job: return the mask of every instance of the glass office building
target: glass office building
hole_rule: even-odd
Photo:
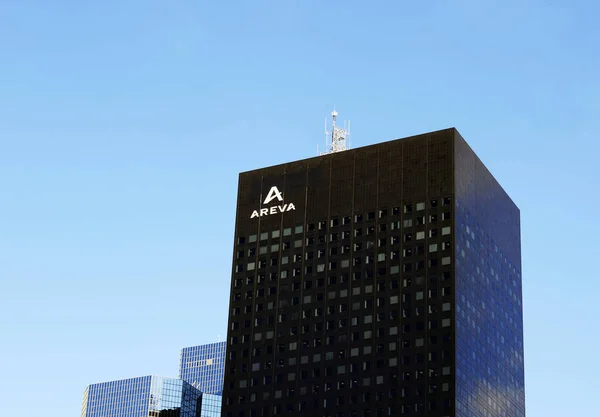
[[[156,376],[138,377],[89,385],[85,391],[81,417],[198,417],[197,410],[201,410],[202,402],[202,396],[201,392],[184,381],[174,378],[167,378]],[[214,413],[205,415],[213,417]]]
[[[184,348],[181,351],[180,360],[179,377],[194,386],[205,394],[222,395],[225,360],[226,341]]]
[[[426,416],[431,417],[524,417],[523,324],[521,293],[520,211],[454,128],[242,173],[239,178],[223,399],[223,417],[260,417],[286,415],[330,417]]]
[[[85,390],[81,417],[221,417],[221,408],[225,352],[226,342],[211,343],[182,349],[180,357],[180,378],[168,378],[156,376],[147,376],[89,385]]]

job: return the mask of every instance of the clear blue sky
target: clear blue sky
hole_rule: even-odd
[[[292,0],[278,1],[127,0],[95,2],[59,0],[6,0],[0,3],[0,399],[2,415],[60,417],[79,414],[83,390],[90,383],[146,374],[177,375],[179,348],[225,338],[238,172],[315,155],[317,144],[324,145],[323,121],[335,105],[342,119],[352,119],[352,146],[360,146],[455,125],[521,209],[522,223],[527,399],[528,417],[593,416],[598,390],[600,329],[599,294],[600,177],[598,173],[600,94],[600,5],[595,1],[521,0],[434,0],[425,2]]]

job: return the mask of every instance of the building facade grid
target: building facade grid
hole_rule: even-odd
[[[454,296],[451,284],[453,273],[452,133],[442,132],[424,137],[373,146],[314,159],[268,168],[240,175],[229,331],[224,406],[225,417],[292,415],[361,417],[397,415],[451,416],[454,410],[454,352],[452,316]],[[294,204],[295,209],[280,216],[249,217],[275,183],[285,198],[280,204]]]

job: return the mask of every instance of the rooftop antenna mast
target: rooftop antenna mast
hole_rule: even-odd
[[[326,147],[326,151],[320,155],[323,155],[343,151],[349,149],[350,121],[343,123],[343,127],[337,126],[337,118],[338,114],[334,107],[332,114],[331,112],[332,122],[331,131],[328,131],[327,122],[327,118],[325,121]]]

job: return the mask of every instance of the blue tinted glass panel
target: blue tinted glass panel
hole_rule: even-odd
[[[456,293],[456,413],[457,417],[486,416],[525,417],[522,295],[520,239],[520,217],[518,209],[467,145],[459,138],[456,143],[456,208],[455,227],[456,273],[455,277]]]
[[[180,372],[180,378],[197,388],[202,392],[206,394],[211,394],[222,395],[224,373],[226,342],[215,343],[190,347],[182,349],[181,353]]]

